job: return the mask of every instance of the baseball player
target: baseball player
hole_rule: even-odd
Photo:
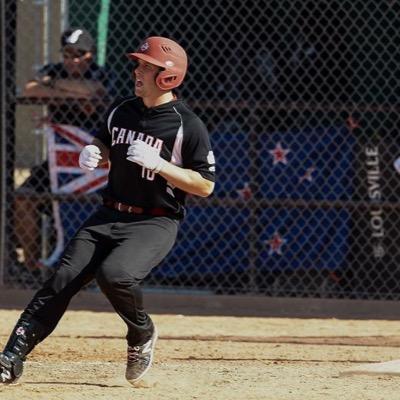
[[[187,57],[183,48],[172,40],[161,37],[149,37],[141,45],[137,52],[127,54],[136,64],[133,73],[135,96],[117,100],[107,112],[105,122],[91,145],[84,147],[79,158],[80,167],[90,172],[103,163],[110,161],[109,181],[103,197],[103,204],[83,225],[68,245],[54,274],[35,295],[20,317],[0,357],[0,381],[7,384],[15,382],[22,374],[24,360],[36,345],[47,337],[55,328],[72,298],[81,288],[94,279],[127,326],[127,356],[126,379],[133,384],[141,379],[151,366],[157,335],[156,329],[150,317],[144,310],[139,285],[152,269],[163,260],[172,247],[176,239],[179,222],[185,215],[184,203],[186,193],[204,197],[209,196],[214,189],[215,163],[206,128],[199,118],[176,95],[173,89],[182,84],[187,68]]]

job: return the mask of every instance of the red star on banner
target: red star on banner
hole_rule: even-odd
[[[236,191],[240,197],[244,200],[249,200],[253,195],[251,188],[248,182],[247,182],[242,189],[240,189]]]
[[[282,247],[285,243],[286,245],[287,240],[280,236],[279,232],[275,232],[272,238],[266,241],[265,243],[270,246],[269,253],[267,254],[271,255],[275,253],[279,255],[282,255]]]
[[[286,165],[288,161],[287,160],[287,154],[292,150],[288,149],[283,149],[280,142],[278,142],[275,148],[271,150],[269,150],[269,152],[273,157],[273,165],[275,165],[281,162],[282,163]]]
[[[315,167],[311,167],[307,169],[304,175],[299,178],[299,182],[303,182],[305,180],[312,182],[313,180],[312,174],[315,170]]]
[[[354,131],[352,130],[360,127],[359,123],[354,117],[350,115],[347,119],[346,121],[349,129],[350,131]]]

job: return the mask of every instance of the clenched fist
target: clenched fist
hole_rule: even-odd
[[[165,160],[160,156],[160,149],[153,147],[141,140],[134,140],[132,144],[129,147],[127,153],[127,160],[134,162],[151,171],[157,173],[159,173],[165,164]]]
[[[79,165],[82,169],[86,169],[92,171],[99,165],[99,161],[102,159],[101,154],[99,147],[98,147],[94,145],[86,145],[82,150],[79,157]]]

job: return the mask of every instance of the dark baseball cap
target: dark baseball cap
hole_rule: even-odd
[[[72,29],[69,29],[64,32],[61,37],[61,44],[62,48],[67,47],[67,46],[75,49],[89,52],[94,50],[94,41],[92,37],[89,32],[84,29],[80,28],[76,28]]]

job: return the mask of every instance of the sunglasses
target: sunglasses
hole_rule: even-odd
[[[64,59],[73,59],[73,60],[77,59],[81,60],[87,53],[88,52],[82,50],[80,51],[74,52],[74,53],[62,51],[62,55]]]

